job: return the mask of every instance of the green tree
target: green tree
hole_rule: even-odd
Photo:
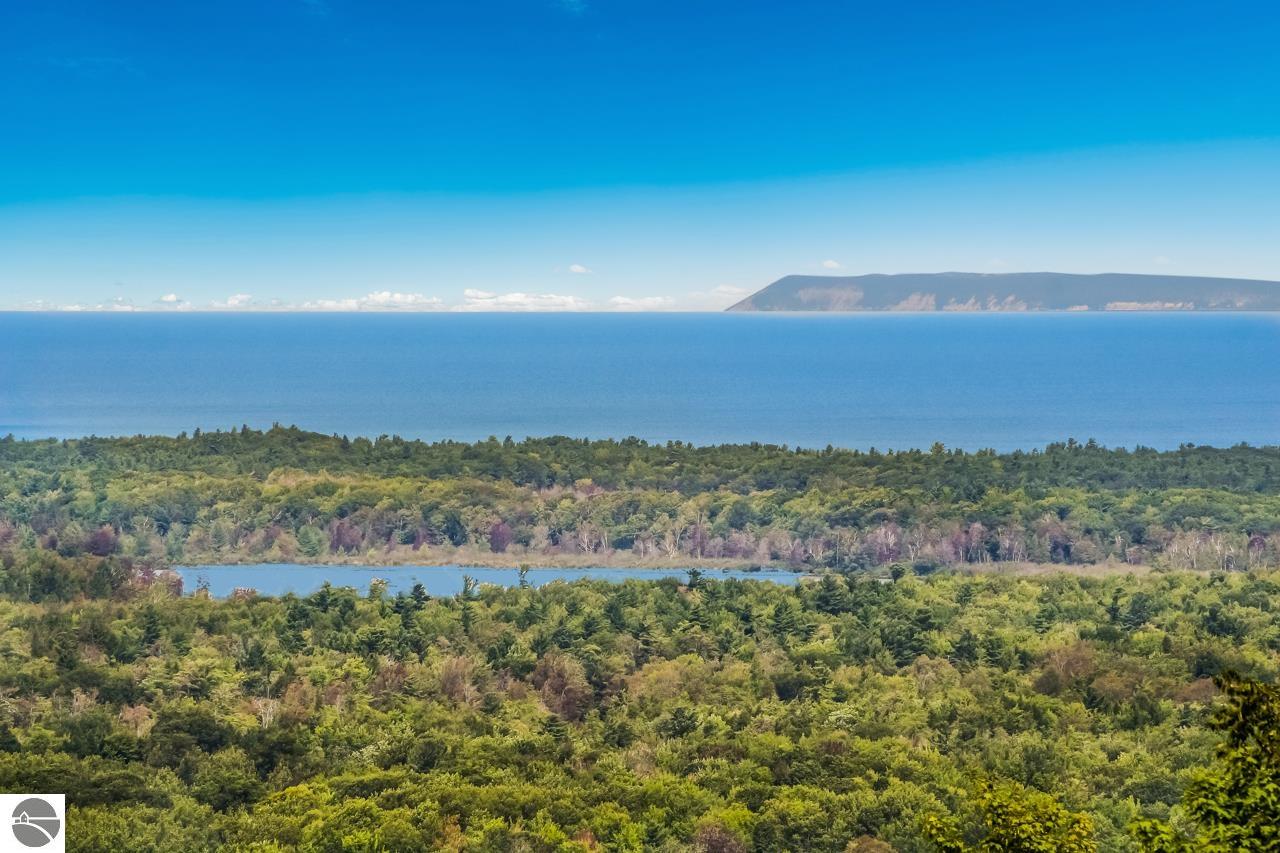
[[[971,809],[976,814],[966,829],[956,817],[924,816],[922,826],[925,836],[945,853],[1097,853],[1093,823],[1089,816],[1068,811],[1049,795],[1009,781],[983,782],[978,785]]]
[[[201,760],[193,778],[192,792],[198,800],[219,811],[223,811],[252,802],[262,795],[263,787],[252,763],[240,748],[228,748]]]
[[[0,725],[0,752],[16,753],[21,751],[21,747],[20,743],[9,726],[4,725]]]
[[[1159,821],[1141,821],[1133,828],[1142,848],[1153,853],[1172,853],[1245,851],[1280,851],[1280,687],[1251,680],[1227,671],[1213,679],[1225,699],[1212,718],[1211,726],[1226,735],[1219,748],[1216,762],[1191,783],[1184,794],[1182,807],[1197,827],[1189,836]]]

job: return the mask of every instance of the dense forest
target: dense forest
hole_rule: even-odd
[[[158,567],[169,563],[298,561],[559,563],[564,562],[776,565],[851,570],[897,565],[922,573],[944,566],[993,563],[1088,564],[1100,562],[1198,570],[1242,570],[1280,566],[1280,447],[1186,447],[1173,451],[1109,449],[1072,441],[1033,452],[914,451],[889,453],[751,445],[702,447],[561,438],[430,444],[391,437],[352,440],[280,427],[178,436],[29,442],[0,439],[0,540],[60,553],[122,554]]]
[[[88,851],[642,851],[919,851],[1276,850],[1280,797],[1280,692],[1266,686],[1280,671],[1279,573],[1174,573],[1104,578],[938,573],[886,582],[858,573],[829,573],[796,586],[689,576],[687,582],[556,583],[536,589],[468,585],[463,594],[437,599],[421,588],[391,598],[377,582],[367,591],[325,587],[306,597],[181,595],[126,556],[64,555],[10,541],[0,548],[5,576],[61,574],[82,578],[85,590],[62,601],[38,587],[0,599],[0,790],[66,792],[69,849]]]
[[[470,444],[351,440],[280,429],[158,438],[0,443],[0,791],[66,791],[69,849],[150,851],[750,851],[1219,851],[1280,849],[1280,586],[1280,448],[1112,450],[1071,442],[1031,453],[801,451],[769,446],[710,447],[554,439]],[[514,560],[647,555],[688,563],[686,580],[556,583],[536,589],[468,585],[456,597],[326,587],[304,597],[185,595],[166,568],[185,559],[387,559],[487,553]],[[815,575],[795,586],[712,578],[694,567],[717,557],[794,565]],[[954,571],[996,560],[1143,563],[1095,577]]]

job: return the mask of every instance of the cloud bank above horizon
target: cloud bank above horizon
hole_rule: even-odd
[[[463,290],[461,299],[452,301],[419,293],[376,291],[360,297],[307,299],[299,301],[276,299],[257,300],[252,294],[240,293],[200,303],[186,300],[174,292],[163,294],[151,302],[137,303],[127,297],[118,297],[98,302],[61,304],[40,300],[23,303],[9,310],[45,312],[164,313],[217,312],[263,313],[306,312],[329,313],[358,312],[408,313],[489,312],[539,312],[720,311],[747,295],[748,290],[722,284],[708,292],[691,292],[680,298],[665,296],[613,296],[600,302],[572,295],[551,293],[497,292],[468,288]]]

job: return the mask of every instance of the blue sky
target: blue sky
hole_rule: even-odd
[[[686,0],[543,0],[361,3],[338,0],[9,3],[0,52],[0,307],[718,308],[784,274],[1041,269],[1280,277],[1280,65],[1274,59],[1280,11],[1273,3],[765,3]]]

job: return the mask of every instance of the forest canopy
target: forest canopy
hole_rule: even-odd
[[[390,437],[346,439],[279,427],[178,436],[31,442],[0,439],[0,537],[61,552],[119,553],[154,563],[322,561],[551,563],[574,559],[586,562],[771,565],[849,570],[900,564],[919,573],[945,566],[1001,562],[1075,565],[1101,562],[1199,570],[1242,570],[1280,565],[1280,447],[1185,447],[1172,451],[1108,449],[1074,440],[1031,452],[932,450],[896,452],[794,449],[765,445],[696,446],[561,438],[427,443]]]
[[[562,439],[427,444],[247,430],[180,437],[0,443],[0,789],[68,793],[68,849],[162,851],[758,851],[1268,851],[1280,844],[1280,689],[1277,448],[1114,450],[1070,442],[1030,453],[800,451],[770,446],[708,447]],[[461,594],[439,597],[421,585],[392,597],[383,583],[272,598],[245,589],[222,601],[178,585],[167,567],[190,559],[420,559],[485,553],[513,559],[647,559],[644,542],[689,570],[683,581],[577,581],[505,588],[467,582]],[[716,579],[696,566],[730,558],[791,566],[810,575],[794,585]],[[1095,577],[972,571],[974,565],[1009,560],[1070,564],[1109,560],[1113,570]]]
[[[1280,622],[1275,609],[1280,579],[1275,573],[1178,573],[1102,578],[939,574],[883,582],[850,573],[787,586],[760,581],[710,580],[555,583],[535,589],[470,585],[456,597],[325,587],[308,596],[176,596],[168,586],[129,574],[126,557],[43,557],[8,546],[1,552],[6,573],[38,560],[46,571],[86,571],[97,585],[93,596],[37,603],[10,596],[0,609],[0,790],[66,791],[70,850],[468,850],[619,851],[1270,850],[1280,764],[1274,742]]]

